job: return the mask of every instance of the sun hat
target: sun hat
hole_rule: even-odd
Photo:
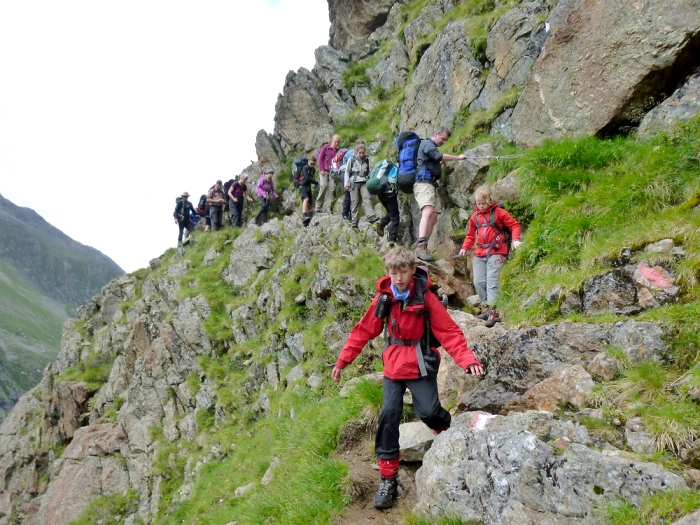
[[[186,192],[184,192],[180,195],[183,197],[189,197],[189,193],[185,191]]]

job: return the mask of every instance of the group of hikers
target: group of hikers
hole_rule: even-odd
[[[201,218],[205,218],[205,231],[218,231],[223,227],[224,211],[228,210],[230,214],[230,222],[232,227],[242,227],[245,202],[251,203],[255,201],[250,195],[248,185],[249,177],[245,172],[236,179],[232,179],[225,183],[218,179],[205,195],[201,196],[196,209],[189,200],[189,192],[184,192],[176,200],[176,205],[173,215],[175,222],[179,227],[178,244],[187,244],[190,239],[189,235],[194,229],[196,224]],[[267,222],[270,199],[277,196],[273,179],[274,168],[266,168],[256,183],[255,191],[260,207],[253,220],[258,226]]]
[[[342,217],[358,229],[361,206],[366,221],[373,224],[381,237],[388,225],[391,248],[384,258],[386,274],[376,282],[377,294],[362,317],[352,329],[335,363],[331,376],[335,382],[340,382],[342,370],[352,363],[368,342],[384,332],[386,343],[383,353],[383,398],[375,441],[380,482],[373,506],[382,509],[391,507],[398,493],[400,452],[399,428],[403,412],[403,397],[407,388],[412,392],[414,413],[437,434],[449,429],[451,414],[442,407],[438,396],[437,377],[440,361],[438,347],[442,347],[466,373],[479,377],[485,375],[485,369],[469,347],[463,332],[449,314],[437,294],[426,267],[419,263],[435,261],[428,250],[428,243],[440,213],[436,189],[444,162],[466,160],[466,155],[450,155],[438,151],[452,135],[447,127],[438,127],[430,138],[420,140],[415,134],[413,157],[415,163],[411,190],[421,213],[415,252],[393,244],[397,243],[400,220],[397,185],[390,184],[376,195],[387,213],[380,218],[375,215],[368,186],[372,171],[364,142],[359,139],[351,150],[340,148],[340,135],[335,135],[314,154],[296,160],[292,175],[301,199],[303,223],[308,226],[311,217],[313,185],[319,187],[314,209],[315,214],[332,213],[336,184],[343,188]],[[474,250],[472,263],[474,286],[483,307],[480,317],[490,328],[500,319],[494,305],[499,295],[498,277],[510,250],[520,248],[521,228],[517,221],[497,202],[489,186],[482,186],[474,192],[475,211],[469,218],[463,243],[457,257],[461,257]],[[219,180],[205,196],[208,207],[208,224],[213,232],[221,227],[222,210],[228,201],[232,226],[241,227],[244,201],[252,202],[247,186],[248,176],[244,175],[224,188]],[[277,196],[272,178],[274,169],[266,168],[255,187],[261,208],[253,221],[260,225],[266,221],[270,197]],[[183,230],[192,231],[186,216],[204,211],[200,207],[195,211],[184,192],[173,213],[180,229],[178,241],[182,241]],[[397,138],[400,175],[402,158],[401,147]],[[318,162],[318,181],[314,176]]]

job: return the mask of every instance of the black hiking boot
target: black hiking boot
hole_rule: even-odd
[[[374,498],[374,506],[379,509],[392,508],[394,500],[397,496],[398,492],[398,478],[389,478],[381,477],[381,480],[379,488]]]
[[[311,218],[309,214],[305,213],[303,215],[303,225],[307,227],[310,222]]]

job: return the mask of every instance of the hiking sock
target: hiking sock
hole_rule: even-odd
[[[394,478],[398,475],[399,467],[399,463],[401,455],[400,454],[394,458],[388,459],[378,459],[379,467],[379,473],[382,477],[387,478]]]

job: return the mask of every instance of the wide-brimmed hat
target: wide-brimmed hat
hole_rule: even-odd
[[[189,193],[188,192],[184,192],[180,195],[183,197],[189,197]]]

